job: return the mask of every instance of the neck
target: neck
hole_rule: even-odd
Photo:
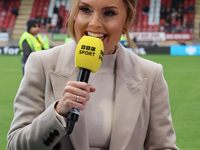
[[[34,36],[37,35],[32,33],[32,32],[28,32]]]

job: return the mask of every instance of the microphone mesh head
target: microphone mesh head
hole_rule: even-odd
[[[94,73],[98,70],[101,65],[103,59],[104,51],[104,46],[102,40],[98,38],[87,36],[83,36],[80,40],[77,46],[75,56],[75,65],[78,69],[81,68],[87,69]]]

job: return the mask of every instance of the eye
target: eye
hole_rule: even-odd
[[[113,16],[117,14],[113,11],[107,11],[103,14],[106,16]]]
[[[90,11],[91,10],[87,7],[81,7],[78,9],[85,13],[89,13]]]

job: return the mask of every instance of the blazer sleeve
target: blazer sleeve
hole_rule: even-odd
[[[150,106],[150,116],[148,128],[144,148],[145,146],[145,150],[153,150],[157,149],[168,150],[179,150],[176,146],[176,139],[175,132],[173,128],[171,115],[170,112],[169,96],[168,87],[163,75],[163,69],[162,65],[158,64],[156,75],[153,84],[151,93]]]
[[[48,108],[45,109],[45,88],[46,84],[44,71],[43,66],[37,52],[33,52],[28,59],[25,68],[25,74],[22,80],[20,85],[16,96],[14,102],[14,116],[13,120],[11,124],[10,130],[8,133],[8,141],[7,150],[15,150],[13,149],[21,150],[46,150],[53,149],[54,145],[58,146],[57,144],[60,140],[66,133],[65,129],[56,116],[54,108],[55,103],[51,104]]]

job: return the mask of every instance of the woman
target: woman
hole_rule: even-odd
[[[133,15],[135,12],[136,0],[103,0],[99,1],[93,0],[72,0],[71,7],[68,23],[68,29],[75,40],[47,51],[32,53],[28,60],[25,70],[25,74],[14,102],[15,114],[8,136],[8,149],[33,150],[48,150],[52,149],[71,150],[75,149],[78,150],[125,150],[154,149],[178,149],[175,144],[176,140],[171,118],[168,96],[168,90],[167,85],[163,77],[162,66],[153,62],[143,59],[136,55],[131,53],[119,44],[119,40],[122,33],[127,35],[129,43],[131,44],[131,40],[128,34]],[[74,59],[76,45],[83,35],[99,37],[103,42],[105,55],[100,69],[94,74],[90,74],[89,84],[81,82],[75,82],[79,71],[75,68]],[[77,108],[81,110],[80,116],[71,135],[66,134],[66,119],[68,112],[73,108]]]

